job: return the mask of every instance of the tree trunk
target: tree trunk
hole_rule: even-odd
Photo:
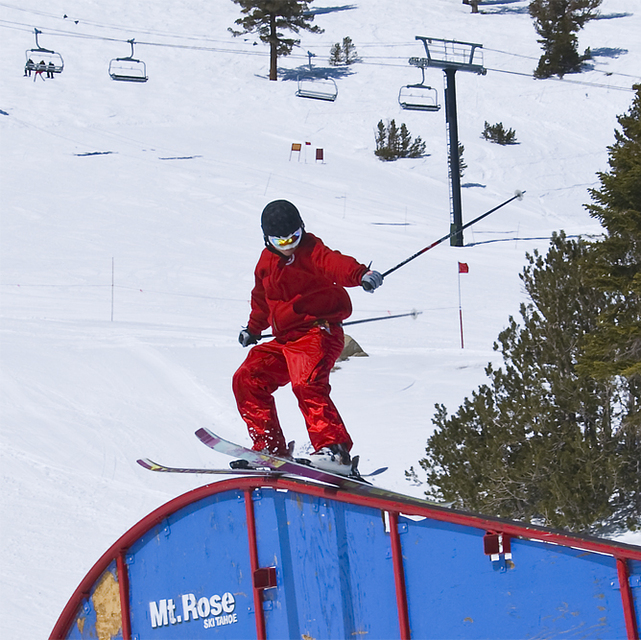
[[[270,73],[269,77],[270,81],[277,81],[277,42],[276,21],[276,17],[273,13],[270,17]]]

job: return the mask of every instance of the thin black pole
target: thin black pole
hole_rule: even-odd
[[[415,318],[423,312],[414,310],[412,312],[408,313],[392,315],[364,319],[345,322],[340,325],[345,326],[384,320],[411,316],[411,317]]]
[[[112,256],[111,283],[111,320],[113,323],[114,315],[114,259]]]
[[[400,314],[377,317],[358,320],[351,321],[340,323],[343,327],[350,325],[372,322],[381,320],[385,320],[410,316],[414,318],[423,313],[422,311],[413,310],[412,312]],[[273,334],[264,334],[260,336],[260,339],[273,338]]]
[[[453,231],[424,248],[382,274],[383,277],[385,277],[427,251],[453,236],[459,230]],[[516,199],[522,200],[525,191],[517,190],[514,196],[462,226],[460,230],[461,231],[469,227]]]

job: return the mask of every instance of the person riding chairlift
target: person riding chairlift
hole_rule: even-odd
[[[43,75],[43,74],[46,70],[46,63],[42,60],[35,66],[34,83],[37,78],[37,77],[41,77],[44,81],[45,79]]]

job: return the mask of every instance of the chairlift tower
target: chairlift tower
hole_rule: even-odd
[[[472,72],[482,75],[486,75],[487,71],[483,65],[482,45],[420,36],[414,38],[423,42],[427,58],[411,57],[408,64],[424,69],[428,67],[434,67],[443,69],[446,80],[445,100],[446,122],[448,133],[449,173],[451,189],[451,230],[453,234],[450,241],[451,246],[463,246],[462,219],[462,209],[460,175],[459,148],[456,97],[455,74],[457,70]]]

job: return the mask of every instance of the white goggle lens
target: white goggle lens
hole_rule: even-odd
[[[291,234],[287,236],[282,237],[274,236],[269,236],[268,238],[270,242],[275,248],[280,249],[292,249],[296,247],[299,243],[302,236],[302,229],[299,228],[298,230]]]

